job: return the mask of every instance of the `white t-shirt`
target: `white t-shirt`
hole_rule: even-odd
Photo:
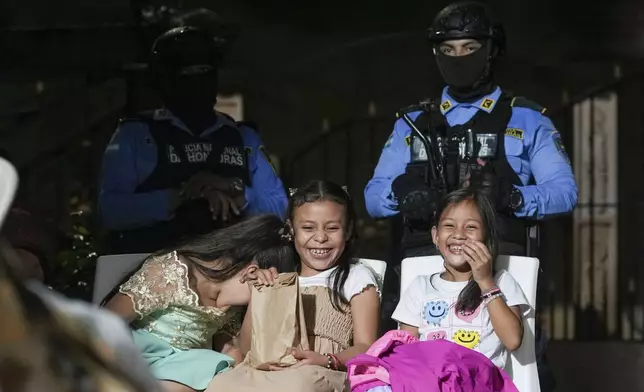
[[[418,327],[420,340],[446,339],[484,354],[499,368],[504,368],[509,354],[497,336],[493,329],[487,309],[481,304],[475,311],[468,314],[456,312],[455,306],[459,295],[468,282],[450,282],[441,278],[439,273],[431,275],[417,277],[406,290],[392,316],[394,320],[411,326]],[[499,270],[493,278],[501,291],[508,306],[520,306],[521,314],[525,315],[531,310],[526,298],[520,287],[513,277],[506,270]]]
[[[343,288],[343,295],[348,302],[356,295],[364,291],[368,286],[374,286],[380,295],[380,291],[377,276],[373,270],[364,264],[359,263],[352,265],[348,276]],[[322,286],[333,289],[333,282],[336,277],[331,275],[338,268],[335,267],[310,277],[299,277],[299,287]]]

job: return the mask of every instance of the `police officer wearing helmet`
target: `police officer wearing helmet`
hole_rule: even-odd
[[[428,232],[433,222],[437,203],[444,193],[462,187],[474,187],[487,195],[497,208],[500,232],[499,254],[526,255],[526,220],[542,219],[548,216],[570,213],[576,205],[578,193],[575,179],[559,133],[545,114],[546,110],[530,100],[504,92],[493,80],[497,61],[506,51],[504,28],[494,21],[484,4],[476,2],[453,3],[440,11],[429,30],[429,38],[441,74],[446,84],[440,99],[424,101],[400,112],[391,135],[385,144],[372,178],[365,188],[366,208],[373,218],[403,217],[402,257],[436,254]],[[543,364],[543,357],[538,354],[541,386],[543,392],[553,388],[553,379]],[[540,354],[545,344],[543,340],[537,343]],[[384,299],[383,313],[387,312],[387,303]]]
[[[138,253],[151,252],[171,245],[186,236],[204,233],[232,223],[248,215],[270,212],[284,218],[287,200],[281,180],[277,176],[256,130],[214,110],[218,89],[218,74],[223,55],[220,41],[204,30],[188,26],[171,29],[157,38],[151,52],[150,66],[159,87],[159,91],[164,104],[162,108],[122,121],[105,151],[99,205],[103,224],[108,231],[107,248],[112,253]]]
[[[505,52],[505,35],[501,25],[493,21],[486,7],[478,2],[463,2],[446,6],[436,17],[429,31],[429,36],[440,72],[446,84],[440,100],[430,100],[400,112],[428,137],[433,133],[433,142],[444,147],[434,151],[434,156],[443,154],[446,186],[441,189],[427,180],[418,166],[427,167],[427,155],[422,144],[403,116],[395,124],[394,129],[383,150],[372,179],[368,183],[365,190],[366,207],[372,217],[381,218],[402,215],[405,222],[402,254],[406,257],[433,253],[433,248],[428,232],[438,202],[443,192],[466,186],[478,188],[490,197],[497,208],[501,233],[500,253],[524,255],[527,241],[525,219],[541,219],[547,216],[570,213],[577,203],[577,185],[559,133],[550,120],[544,114],[546,110],[532,101],[506,93],[493,82],[496,62]]]

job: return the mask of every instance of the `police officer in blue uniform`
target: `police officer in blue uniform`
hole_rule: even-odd
[[[500,254],[526,255],[526,221],[571,212],[576,205],[578,193],[575,179],[559,133],[541,106],[525,98],[504,91],[494,83],[495,65],[506,49],[504,29],[501,24],[495,22],[484,5],[476,2],[453,3],[440,11],[429,30],[429,36],[440,72],[446,84],[440,99],[425,101],[401,111],[392,133],[386,142],[372,178],[365,188],[366,208],[373,218],[395,217],[402,228],[400,258],[436,253],[429,234],[437,203],[445,192],[462,187],[474,187],[487,195],[496,206],[500,229]],[[554,380],[541,354],[545,345],[543,340],[537,343],[541,386],[544,392],[554,389]],[[392,283],[383,302],[383,314],[387,313],[389,301],[396,302],[397,288]]]
[[[474,1],[449,5],[438,14],[431,26],[429,36],[439,69],[447,85],[440,100],[424,102],[402,112],[423,132],[434,132],[434,144],[442,142],[448,190],[466,186],[476,187],[492,198],[497,207],[501,229],[501,254],[525,254],[526,234],[525,219],[537,219],[571,212],[577,203],[577,186],[560,134],[545,114],[546,109],[529,100],[505,92],[493,82],[496,62],[505,53],[505,36],[502,26],[492,20],[485,6]],[[420,140],[404,119],[400,117],[385,145],[373,176],[365,188],[366,207],[372,217],[381,218],[404,215],[403,253],[405,257],[431,253],[433,246],[427,232],[441,193],[435,184],[428,183],[421,168],[427,167],[427,155]]]
[[[152,49],[150,67],[159,85],[164,107],[122,121],[105,151],[99,205],[103,225],[109,231],[106,246],[109,253],[135,253],[150,252],[169,246],[187,236],[204,233],[232,223],[251,214],[270,213],[284,217],[287,204],[286,194],[256,130],[244,123],[238,123],[228,116],[214,110],[218,89],[218,72],[222,59],[221,44],[204,30],[192,27],[179,27],[162,34],[155,42]]]

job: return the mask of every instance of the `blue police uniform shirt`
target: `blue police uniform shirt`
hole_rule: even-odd
[[[551,121],[540,112],[529,108],[512,106],[512,114],[505,133],[505,150],[508,162],[524,185],[517,187],[523,195],[524,203],[521,209],[515,212],[515,216],[541,219],[548,215],[570,213],[577,204],[578,190],[569,159],[564,150],[560,135]],[[385,144],[372,178],[367,184],[364,192],[367,211],[373,218],[383,218],[398,214],[397,203],[392,193],[391,186],[394,179],[403,174],[410,160],[409,139],[411,131],[403,119],[399,119],[395,124],[391,135]],[[501,90],[498,86],[493,92],[472,103],[460,103],[448,95],[446,87],[443,91],[440,109],[449,124],[454,126],[466,123],[480,110],[489,112],[493,110],[501,94]],[[421,112],[409,113],[411,119],[415,120]],[[535,180],[536,185],[528,185],[531,177]]]
[[[99,202],[100,213],[104,227],[113,230],[121,230],[148,226],[171,218],[171,190],[161,190],[144,193],[135,193],[135,189],[153,172],[157,163],[157,147],[148,129],[148,125],[143,122],[132,121],[123,123],[116,131],[104,153]],[[259,136],[256,131],[246,126],[239,126],[223,114],[218,114],[217,122],[203,132],[202,137],[215,132],[224,125],[228,125],[239,128],[245,148],[248,152],[248,164],[252,187],[247,187],[245,193],[246,201],[245,212],[249,215],[264,213],[272,213],[284,219],[287,206],[287,198],[282,182],[268,160]],[[185,124],[166,109],[154,110],[154,119],[171,119],[175,126],[189,132]]]

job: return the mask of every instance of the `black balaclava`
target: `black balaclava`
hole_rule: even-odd
[[[448,87],[448,93],[460,102],[473,102],[490,93],[494,87],[494,70],[497,58],[505,53],[505,35],[502,26],[498,23],[493,22],[487,7],[481,3],[473,1],[467,1],[450,4],[438,13],[429,30],[429,39],[433,46],[438,67]],[[443,41],[474,39],[482,44],[481,48],[474,52],[464,56],[450,56],[443,53],[438,48]]]
[[[203,30],[190,27],[181,27],[170,30],[157,39],[152,49],[152,66],[158,80],[161,93],[165,106],[184,122],[192,130],[198,132],[211,125],[217,119],[214,111],[218,90],[218,81],[219,69],[222,58],[222,53],[213,37]]]
[[[460,102],[473,102],[490,93],[494,89],[493,72],[494,60],[491,54],[492,50],[490,42],[486,42],[481,48],[472,53],[462,56],[450,56],[437,49],[436,52],[436,60],[438,67],[445,82],[448,86],[448,94]]]

